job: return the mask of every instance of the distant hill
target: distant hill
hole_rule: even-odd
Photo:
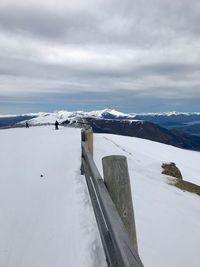
[[[18,123],[22,121],[26,121],[34,118],[36,116],[26,115],[19,115],[13,116],[9,115],[11,116],[0,116],[0,128],[16,127]],[[20,126],[19,124],[18,126]]]
[[[163,127],[165,127],[169,129],[172,128],[176,129],[185,130],[191,133],[192,134],[199,134],[199,132],[197,131],[195,126],[199,124],[200,124],[200,113],[178,113],[174,112],[173,113],[169,113],[149,114],[139,114],[135,116],[135,119],[139,119],[151,121],[151,122],[156,123]],[[194,125],[194,127],[190,127],[193,125]]]
[[[181,148],[189,149],[194,150],[200,151],[200,137],[189,134],[176,130],[169,130],[162,127],[154,123],[148,121],[126,120],[99,119],[91,118],[84,118],[84,120],[75,121],[72,123],[68,120],[62,123],[65,125],[70,124],[78,125],[76,124],[83,125],[90,125],[93,129],[94,132],[99,133],[104,133],[117,134],[127,136],[137,137],[154,141],[175,146]]]
[[[127,114],[109,109],[105,109],[103,110],[87,112],[81,111],[70,112],[66,111],[61,111],[49,113],[40,112],[40,113],[15,116],[0,116],[0,127],[20,127],[25,125],[25,121],[29,121],[30,125],[46,125],[53,124],[56,120],[63,125],[70,125],[76,127],[81,127],[88,124],[93,127],[94,131],[100,133],[109,133],[138,137],[172,145],[183,148],[200,151],[200,113],[179,113],[175,112],[167,113],[158,113],[154,114],[150,113],[144,114]]]

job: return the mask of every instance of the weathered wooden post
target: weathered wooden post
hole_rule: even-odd
[[[87,127],[89,128],[86,128],[84,132],[85,132],[85,141],[86,141],[88,145],[88,149],[93,159],[93,131],[92,127]]]
[[[102,159],[103,167],[104,179],[106,186],[113,201],[123,222],[133,244],[134,247],[138,253],[138,250],[136,232],[135,222],[134,215],[132,200],[131,192],[130,181],[128,170],[127,160],[125,156],[113,155],[115,156],[107,156]]]
[[[87,142],[88,148],[89,151],[92,157],[93,157],[93,131],[91,127],[86,127],[88,128],[83,128],[81,132],[81,142]],[[83,176],[84,172],[83,164],[82,160],[83,158],[82,147],[81,149],[81,173]]]
[[[81,169],[80,167],[81,175],[85,174],[84,173],[83,160],[82,143],[83,142],[85,142],[85,131],[83,128],[81,131]]]

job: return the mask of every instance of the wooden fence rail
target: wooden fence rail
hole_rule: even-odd
[[[102,178],[94,162],[93,157],[93,147],[91,129],[83,129],[81,134],[82,138],[81,146],[82,148],[82,158],[81,171],[85,176],[91,200],[98,227],[104,250],[108,266],[113,267],[143,267],[143,265],[138,254],[137,245],[135,246],[129,235],[127,230],[121,218]]]

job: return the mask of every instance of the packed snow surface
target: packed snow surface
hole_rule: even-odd
[[[103,254],[95,220],[88,196],[84,177],[80,175],[80,130],[72,129],[61,129],[56,131],[51,127],[33,127],[28,129],[13,129],[0,131],[0,145],[1,149],[0,158],[0,167],[1,171],[0,182],[0,266],[11,267],[61,267],[65,266],[72,267],[105,266]]]
[[[80,130],[71,128],[61,128],[56,132],[51,125],[47,127],[36,127],[2,130],[0,132],[0,145],[1,149],[0,160],[1,175],[0,180],[0,266],[11,267],[61,267],[65,266],[74,267],[106,266],[105,260],[94,216],[88,194],[84,176],[80,176]],[[174,161],[180,169],[185,180],[200,184],[200,153],[180,149],[170,146],[138,138],[101,134],[95,134],[94,139],[95,162],[102,173],[101,158],[113,154],[121,154],[127,157],[131,181],[139,250],[140,255],[145,267],[199,267],[200,257],[199,251],[200,243],[200,197],[194,194],[184,192],[168,183],[168,177],[162,174],[161,163]]]
[[[200,184],[200,153],[181,149],[171,146],[137,138],[112,135],[99,134],[95,136],[95,158],[99,168],[102,171],[100,162],[102,157],[110,155],[121,154],[126,156],[128,161],[132,191],[139,249],[139,253],[143,262],[145,267],[186,267],[190,266],[195,267],[199,267],[200,259],[199,249],[200,245],[200,196],[183,191],[173,186],[168,184],[168,177],[162,174],[161,163],[174,161],[180,169],[183,175],[183,179]]]

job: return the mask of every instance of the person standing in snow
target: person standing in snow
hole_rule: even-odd
[[[26,124],[26,128],[29,128],[29,125],[27,121]]]
[[[57,120],[56,119],[55,125],[55,129],[58,130],[59,129],[58,126],[59,124]]]

